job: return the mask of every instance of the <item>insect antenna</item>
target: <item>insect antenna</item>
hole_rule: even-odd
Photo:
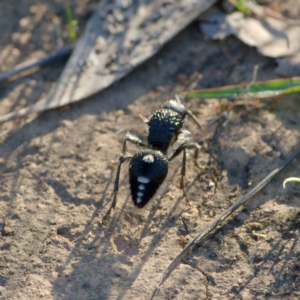
[[[202,126],[201,125],[194,114],[190,111],[191,110],[186,109],[186,113],[191,117],[201,130],[203,130]],[[175,98],[178,103],[181,103],[181,101],[178,95],[176,93]]]

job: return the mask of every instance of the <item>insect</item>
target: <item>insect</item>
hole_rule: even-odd
[[[142,208],[149,202],[165,179],[168,173],[168,164],[183,151],[183,157],[181,169],[181,175],[180,186],[188,202],[184,186],[184,181],[186,170],[186,159],[187,155],[186,150],[191,149],[195,151],[193,157],[195,165],[197,166],[197,159],[200,147],[197,143],[188,143],[188,138],[189,132],[183,128],[184,122],[186,115],[190,116],[201,129],[201,125],[191,111],[187,110],[181,102],[177,94],[174,100],[170,100],[160,109],[154,112],[148,119],[144,117],[144,121],[148,127],[147,144],[143,143],[139,138],[129,133],[125,135],[123,143],[122,156],[119,158],[116,176],[114,184],[113,199],[110,207],[104,218],[105,219],[110,213],[111,209],[116,206],[120,175],[122,164],[129,159],[129,181],[132,199],[135,206]],[[143,148],[132,155],[128,154],[126,146],[127,141]],[[170,156],[168,156],[168,149],[174,148]]]

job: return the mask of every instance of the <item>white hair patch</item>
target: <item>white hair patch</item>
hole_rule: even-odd
[[[186,113],[186,109],[185,108],[182,104],[177,102],[174,100],[170,100],[166,105],[165,107],[169,109],[172,109],[181,114],[185,114]]]
[[[150,179],[146,177],[142,176],[138,176],[137,180],[138,182],[146,184],[150,182]]]
[[[137,193],[138,197],[142,197],[144,194],[145,193],[139,192]]]
[[[139,196],[136,201],[137,203],[141,203],[142,200]]]
[[[153,163],[154,161],[154,156],[152,154],[148,154],[144,156],[142,160],[148,163]]]
[[[145,188],[145,186],[141,184],[141,185],[138,186],[139,190],[144,190]]]

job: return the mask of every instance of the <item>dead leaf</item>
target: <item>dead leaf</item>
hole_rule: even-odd
[[[241,12],[237,12],[227,15],[214,9],[207,16],[205,20],[211,23],[201,23],[200,26],[203,32],[212,39],[223,39],[230,35],[235,35],[245,43],[251,46],[255,46],[264,55],[271,57],[289,56],[294,55],[300,52],[299,34],[300,30],[300,25],[291,25],[287,26],[283,21],[268,17],[263,20],[260,20],[253,17],[246,16]]]
[[[45,98],[40,100],[34,105],[0,117],[0,123],[16,118],[74,103],[90,96],[102,90],[126,75],[139,65],[159,51],[161,47],[198,16],[216,2],[216,0],[169,0],[165,1],[157,0],[150,1],[146,4],[142,1],[115,1],[102,1],[88,23],[84,34],[77,43],[72,55],[67,64],[56,85]]]
[[[223,39],[231,35],[235,35],[247,45],[256,47],[260,53],[266,56],[275,58],[284,57],[289,57],[283,60],[278,60],[279,66],[276,72],[289,76],[296,76],[300,75],[300,64],[298,56],[300,52],[299,34],[300,30],[300,26],[299,22],[291,22],[291,20],[282,19],[271,17],[269,12],[264,18],[256,18],[252,16],[247,16],[240,12],[236,11],[228,15],[213,7],[206,15],[203,22],[200,25],[201,30],[209,37],[212,39]],[[262,12],[257,10],[257,13]]]

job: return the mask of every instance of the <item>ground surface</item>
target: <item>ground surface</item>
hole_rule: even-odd
[[[263,108],[250,106],[235,108],[231,120],[225,128],[217,125],[208,126],[210,119],[217,116],[223,106],[218,101],[193,99],[186,101],[186,106],[196,114],[205,130],[199,131],[190,119],[186,121],[186,128],[192,132],[191,139],[208,147],[219,162],[212,161],[204,151],[199,160],[203,168],[200,172],[189,161],[187,176],[187,191],[194,210],[187,206],[179,188],[180,158],[171,163],[168,179],[157,197],[141,210],[135,208],[128,194],[125,166],[122,178],[122,186],[117,207],[109,222],[103,227],[101,220],[109,205],[116,166],[124,134],[128,131],[140,137],[145,138],[144,126],[137,115],[149,115],[175,94],[201,87],[211,87],[250,81],[254,64],[259,64],[258,80],[274,78],[275,61],[258,55],[256,50],[245,46],[235,38],[220,42],[208,42],[198,29],[196,24],[192,24],[172,41],[157,55],[121,81],[90,99],[66,108],[45,113],[28,122],[9,134],[1,135],[0,154],[0,219],[2,234],[0,238],[0,299],[147,299],[165,269],[186,243],[207,226],[212,220],[275,168],[296,148],[300,138],[300,98],[298,94],[269,102]],[[300,167],[296,161],[202,246],[197,247],[162,287],[157,299],[300,299],[300,291],[299,194],[281,188],[284,177],[300,175]],[[42,3],[32,0],[4,1],[0,3],[1,44],[0,57],[2,71],[30,58],[37,57],[54,49],[59,44],[53,23],[53,14],[62,19],[63,39],[67,42],[64,1],[47,0]],[[16,78],[0,86],[1,114],[34,103],[49,91],[63,69],[64,61],[40,71]],[[82,29],[97,2],[69,1]],[[1,132],[16,127],[20,120],[0,125]],[[216,194],[210,187],[212,180],[217,182]],[[188,234],[182,222],[183,217],[186,221]]]

